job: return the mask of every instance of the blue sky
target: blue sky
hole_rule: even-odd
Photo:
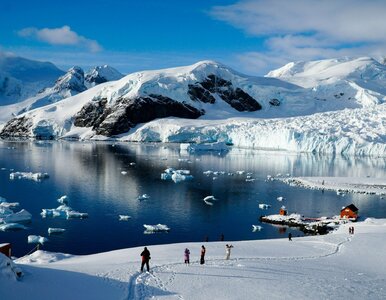
[[[379,0],[360,1],[356,0],[191,0],[150,0],[132,1],[128,0],[60,1],[5,0],[0,2],[0,51],[9,52],[29,58],[53,62],[63,69],[76,65],[87,68],[94,65],[109,64],[124,73],[147,69],[155,69],[189,64],[206,59],[217,60],[245,73],[261,75],[272,69],[294,60],[306,60],[345,56],[355,56],[364,55],[379,58],[386,55],[385,31],[386,27],[386,2]]]

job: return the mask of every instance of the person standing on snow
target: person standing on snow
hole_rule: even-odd
[[[140,255],[141,255],[142,259],[141,268],[141,272],[143,272],[144,265],[146,264],[147,270],[149,273],[149,261],[151,257],[150,258],[150,253],[148,249],[146,248],[148,247],[144,247],[144,249]]]
[[[230,259],[231,249],[232,247],[233,249],[233,245],[230,245],[226,244],[226,255],[225,259],[228,260]]]
[[[190,258],[189,260],[190,256],[190,251],[187,247],[184,252],[185,264],[189,265],[188,264],[190,263]]]
[[[206,249],[204,246],[205,245],[202,245],[201,250],[200,264],[204,264],[205,263],[205,259]]]

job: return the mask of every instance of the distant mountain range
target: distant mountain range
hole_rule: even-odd
[[[54,85],[45,89],[33,97],[14,105],[0,107],[0,114],[10,116],[11,111],[14,117],[3,120],[1,136],[6,137],[14,136],[18,137],[94,139],[119,138],[123,140],[181,142],[217,141],[221,140],[242,146],[285,149],[299,138],[297,132],[303,139],[307,125],[299,126],[299,120],[307,120],[314,136],[318,130],[312,127],[312,118],[317,118],[320,123],[319,113],[326,113],[325,122],[338,122],[330,119],[338,111],[343,119],[347,109],[368,112],[378,106],[376,114],[383,113],[383,108],[386,98],[386,66],[369,57],[333,59],[308,62],[295,62],[270,72],[264,77],[254,77],[241,74],[219,63],[211,61],[202,61],[190,66],[152,71],[137,72],[124,77],[117,71],[107,66],[97,67],[85,74],[79,67],[72,68],[58,79]],[[273,143],[274,139],[267,137],[267,141],[256,136],[244,136],[246,131],[234,136],[232,132],[237,128],[228,124],[240,124],[241,120],[253,126],[265,124],[267,132],[285,132],[289,143],[280,140],[280,146]],[[302,151],[313,151],[314,146],[308,143]],[[337,149],[332,147],[322,151],[333,152]],[[213,137],[207,132],[212,125]],[[371,137],[366,137],[365,142],[371,143]],[[195,121],[182,121],[188,119],[199,119]],[[184,122],[190,125],[190,129],[184,126]],[[329,132],[324,130],[322,136]],[[360,125],[356,130],[360,131]]]

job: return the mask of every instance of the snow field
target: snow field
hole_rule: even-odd
[[[151,273],[139,273],[141,247],[119,250],[87,256],[75,256],[39,251],[16,261],[26,274],[20,282],[0,279],[0,294],[10,300],[29,294],[30,299],[50,299],[54,294],[57,299],[81,298],[103,299],[107,297],[111,299],[254,299],[288,299],[299,298],[328,299],[341,298],[343,289],[352,291],[351,299],[384,299],[386,292],[384,288],[386,281],[385,269],[386,265],[386,243],[383,237],[386,232],[386,219],[368,219],[363,222],[341,225],[336,232],[327,235],[298,238],[294,237],[292,242],[284,239],[234,242],[230,261],[225,259],[225,242],[205,243],[207,251],[205,266],[198,263],[201,243],[187,243],[153,246],[148,246],[152,258],[150,262]],[[183,262],[183,250],[189,247],[191,254],[191,264],[187,266]],[[355,235],[348,235],[348,227],[355,225]]]

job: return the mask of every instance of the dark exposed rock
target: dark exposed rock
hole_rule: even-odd
[[[132,99],[128,99],[124,98],[118,99],[113,108],[106,106],[106,99],[87,104],[82,109],[75,117],[75,125],[81,127],[87,126],[92,126],[96,133],[101,135],[110,136],[125,133],[138,124],[148,122],[158,118],[170,117],[197,118],[205,113],[203,110],[199,110],[187,104],[178,102],[170,98],[164,96],[151,94],[147,97],[140,97]]]
[[[206,79],[193,85],[191,83],[189,86],[188,94],[192,100],[196,101],[200,101],[205,103],[209,103],[213,104],[215,101],[215,97],[211,94],[218,94],[222,100],[226,102],[234,108],[239,111],[254,111],[258,110],[262,108],[260,104],[253,98],[248,94],[239,88],[234,88],[231,82],[223,79],[212,74],[208,75]]]
[[[188,87],[188,94],[190,98],[194,101],[200,101],[206,103],[211,103],[211,104],[215,103],[215,99],[208,90],[205,89],[201,86],[197,84],[198,85],[189,84]]]
[[[99,125],[104,119],[109,112],[110,114],[110,109],[106,109],[107,98],[104,98],[98,101],[94,101],[90,102],[83,106],[81,110],[75,115],[74,120],[74,125],[80,127],[98,127]]]
[[[221,78],[216,76],[212,74],[207,76],[207,79],[200,83],[206,89],[213,93],[218,92],[221,88],[228,87],[232,87],[232,83]]]
[[[2,137],[28,137],[30,132],[30,128],[32,127],[32,121],[24,116],[20,118],[15,118],[9,121],[4,127],[0,133],[1,138]]]
[[[281,103],[279,99],[275,98],[269,100],[269,104],[273,106],[280,106]]]
[[[243,91],[242,89],[238,88],[235,89],[237,90],[232,90],[231,92],[220,95],[222,99],[232,106],[234,108],[239,111],[254,111],[259,110],[262,108],[260,104],[253,98],[248,94]]]

